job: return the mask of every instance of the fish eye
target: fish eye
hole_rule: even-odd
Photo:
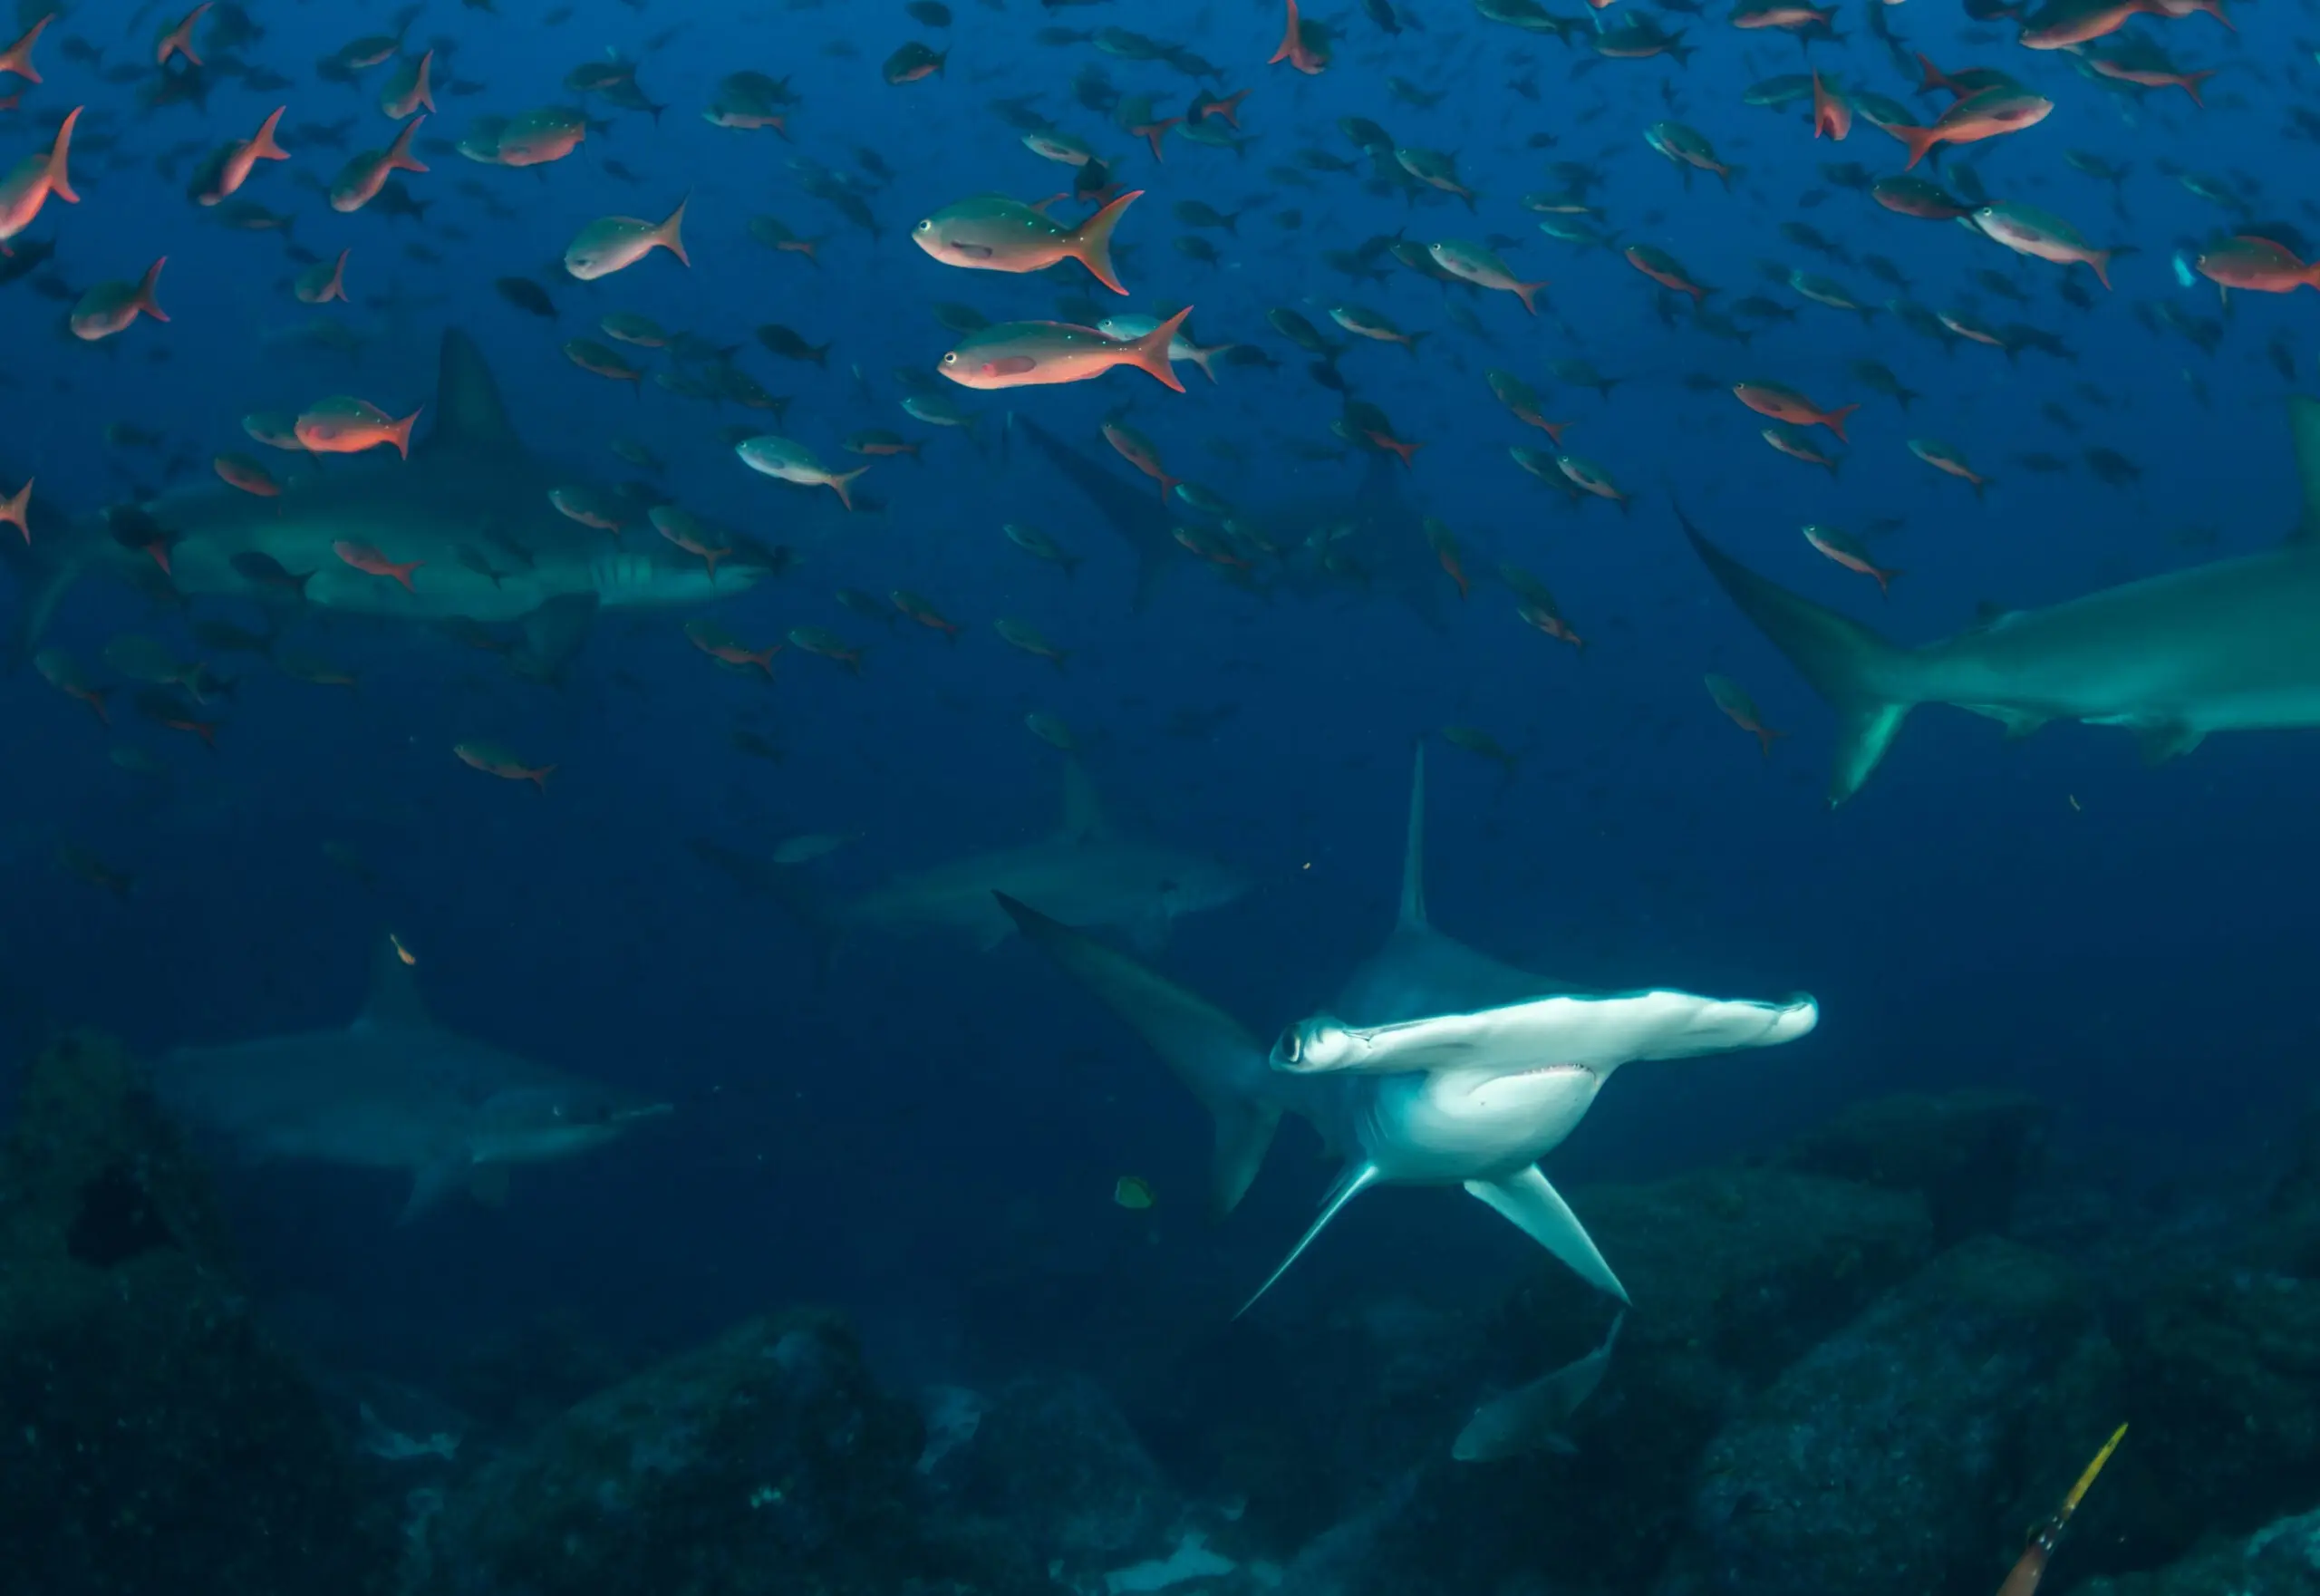
[[[1297,1026],[1291,1025],[1285,1029],[1275,1046],[1275,1056],[1281,1062],[1293,1066],[1301,1061],[1302,1041],[1300,1031]]]
[[[955,351],[946,353],[942,357],[942,364],[951,365],[957,363],[958,356]]]
[[[923,219],[918,223],[914,230],[917,233],[923,234],[931,232],[934,226],[931,218]]]

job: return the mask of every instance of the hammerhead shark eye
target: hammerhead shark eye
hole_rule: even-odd
[[[1291,1025],[1284,1030],[1275,1047],[1275,1055],[1283,1063],[1294,1065],[1301,1061],[1302,1041],[1300,1030],[1297,1026]]]

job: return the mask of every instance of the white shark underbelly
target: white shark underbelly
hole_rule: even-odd
[[[1498,1070],[1431,1073],[1382,1078],[1361,1111],[1358,1137],[1378,1179],[1397,1184],[1457,1184],[1471,1180],[1494,1180],[1531,1165],[1564,1141],[1585,1117],[1602,1084],[1603,1076],[1582,1065],[1545,1065],[1526,1073],[1509,1075]]]

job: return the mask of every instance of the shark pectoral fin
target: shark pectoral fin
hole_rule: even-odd
[[[563,670],[586,643],[601,607],[601,597],[595,593],[555,595],[521,620],[524,643],[508,656],[510,670],[527,680],[553,685],[560,679]]]
[[[2141,724],[2135,729],[2142,759],[2147,765],[2155,766],[2193,750],[2203,741],[2206,732],[2177,721]]]
[[[397,1224],[408,1224],[440,1204],[448,1196],[463,1188],[476,1173],[472,1159],[463,1146],[433,1157],[412,1169],[412,1186]]]
[[[367,1001],[351,1029],[362,1030],[427,1029],[433,1024],[418,991],[414,969],[394,935],[382,935],[374,948]]]
[[[1325,1200],[1321,1212],[1286,1257],[1235,1312],[1235,1320],[1246,1314],[1285,1273],[1349,1200],[1378,1181],[1380,1174],[1374,1164],[1365,1162],[1348,1168]]]
[[[1535,1164],[1501,1181],[1469,1180],[1464,1189],[1513,1224],[1589,1282],[1627,1304],[1630,1298],[1570,1207],[1551,1185]]]
[[[2008,706],[1977,704],[1958,706],[2002,723],[2007,740],[2020,740],[2036,732],[2048,723],[2048,717]]]
[[[1210,1179],[1209,1205],[1211,1219],[1222,1219],[1234,1209],[1256,1177],[1277,1130],[1281,1110],[1275,1105],[1259,1100],[1242,1103],[1218,1103],[1213,1110],[1214,1137]]]
[[[1841,711],[1837,748],[1834,755],[1829,791],[1831,805],[1838,804],[1859,789],[1881,760],[1911,707],[1906,704],[1882,703]]]

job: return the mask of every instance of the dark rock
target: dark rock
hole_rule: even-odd
[[[370,1514],[357,1470],[302,1373],[254,1324],[230,1267],[221,1214],[202,1175],[149,1096],[134,1061],[110,1041],[82,1034],[55,1042],[31,1069],[0,1167],[0,1584],[30,1592],[170,1591],[183,1596],[324,1590],[353,1596],[381,1588],[392,1562],[392,1526]]]
[[[516,1453],[491,1463],[452,1494],[430,1533],[422,1589],[452,1596],[569,1596],[625,1591],[730,1596],[812,1591],[817,1596],[877,1596],[960,1581],[982,1590],[1038,1590],[1038,1584],[988,1580],[990,1546],[942,1541],[919,1514],[921,1423],[912,1407],[877,1391],[853,1335],[830,1315],[793,1313],[748,1322],[710,1345],[677,1357],[574,1407]]]
[[[2143,1506],[2143,1528],[2176,1552],[2217,1532],[2241,1533],[2320,1499],[2320,1280],[2222,1265],[2186,1270],[2122,1305],[2119,1335],[2135,1394],[2134,1442],[2156,1475],[2156,1487]]]
[[[2024,1527],[2049,1513],[2083,1457],[2060,1437],[2083,1436],[2090,1453],[2118,1417],[2118,1359],[2102,1334],[2083,1282],[2060,1259],[1987,1236],[1951,1250],[1879,1301],[1864,1316],[1797,1360],[1706,1449],[1691,1505],[1691,1538],[1658,1589],[1666,1596],[1712,1591],[1717,1596],[1814,1596],[1876,1589],[1932,1593],[1994,1589],[2020,1547]]]
[[[1937,1096],[1899,1094],[1851,1106],[1788,1145],[1774,1160],[1786,1167],[1890,1189],[1922,1193],[1933,1220],[1936,1246],[1948,1247],[1972,1235],[2006,1229],[2018,1195],[2044,1153],[2052,1111],[2036,1099],[2016,1092],[1979,1091]]]
[[[2073,1596],[2320,1596],[2320,1510],[2272,1523],[2244,1541],[2211,1548],[2157,1572],[2094,1580],[2072,1588]]]
[[[1588,1351],[1600,1342],[1612,1306],[1559,1266],[1543,1264],[1483,1325],[1458,1337],[1442,1336],[1426,1386],[1431,1409],[1389,1456],[1365,1459],[1367,1467],[1416,1469],[1404,1510],[1363,1533],[1365,1590],[1384,1592],[1491,1591],[1555,1570],[1558,1590],[1630,1593],[1647,1585],[1678,1537],[1697,1456],[1711,1436],[1787,1365],[1921,1265],[1930,1253],[1930,1228],[1921,1196],[1768,1167],[1735,1167],[1641,1186],[1584,1188],[1572,1198],[1576,1210],[1629,1287],[1636,1303],[1604,1385],[1571,1427],[1577,1456],[1542,1456],[1477,1466],[1450,1461],[1449,1442],[1487,1391],[1516,1385]],[[1339,1401],[1365,1385],[1340,1369]],[[1363,1434],[1380,1434],[1376,1419],[1361,1420]]]

